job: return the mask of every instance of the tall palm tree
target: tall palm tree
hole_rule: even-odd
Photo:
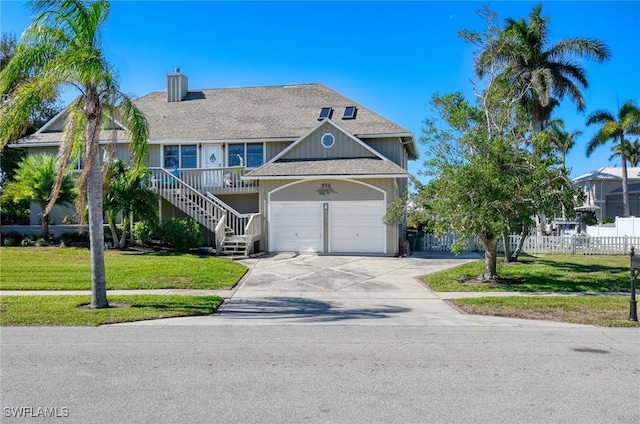
[[[629,163],[633,167],[637,167],[640,160],[640,140],[637,139],[632,141],[627,141],[623,144],[616,145],[612,148],[613,152],[609,159],[610,160],[614,159],[615,157],[624,155]]]
[[[640,109],[633,100],[628,100],[622,105],[617,114],[617,117],[610,112],[605,110],[597,110],[589,115],[587,121],[587,125],[597,124],[601,124],[600,128],[586,146],[586,154],[588,158],[594,151],[594,150],[612,140],[614,144],[614,149],[618,149],[621,153],[625,151],[626,139],[626,135],[640,135]],[[622,170],[623,206],[623,213],[625,217],[630,216],[628,188],[627,163],[627,158],[625,154],[620,154]]]
[[[41,221],[41,236],[47,240],[49,237],[49,213],[46,208],[50,201],[57,172],[56,159],[53,155],[40,154],[40,155],[26,157],[19,165],[13,180],[6,185],[3,195],[8,197],[15,201],[27,200],[36,204],[42,209]],[[59,190],[59,194],[55,202],[56,204],[69,203],[73,202],[75,195],[73,179],[69,173],[65,173],[62,183]]]
[[[83,167],[80,180],[79,216],[84,217],[84,208],[88,207],[91,263],[92,298],[91,308],[108,308],[104,263],[103,194],[103,182],[100,160],[100,141],[103,124],[110,125],[114,117],[125,127],[129,135],[133,164],[137,167],[143,167],[148,135],[148,128],[144,116],[128,97],[119,91],[114,71],[104,57],[100,44],[100,28],[108,17],[110,6],[107,0],[86,1],[74,0],[36,0],[31,3],[37,16],[22,36],[16,54],[0,74],[0,95],[9,94],[9,100],[0,106],[0,145],[4,145],[19,135],[32,110],[59,87],[75,87],[80,95],[69,107],[61,144],[58,153],[58,174],[51,201],[57,197],[62,181],[63,171],[72,156],[81,152]],[[29,70],[31,77],[28,81],[18,83],[15,89],[10,88],[25,70]]]
[[[569,151],[575,146],[577,138],[583,134],[583,131],[576,130],[569,132],[564,130],[564,121],[560,119],[554,119],[548,123],[546,128],[550,135],[551,146],[561,155],[561,165],[563,170],[566,170],[566,157]]]
[[[568,95],[580,111],[585,111],[585,102],[580,89],[589,88],[585,70],[573,59],[583,57],[602,62],[610,58],[609,47],[601,40],[575,37],[561,39],[550,45],[549,17],[541,17],[542,5],[537,5],[530,12],[528,21],[508,18],[500,37],[479,54],[476,63],[476,72],[480,78],[497,67],[502,70],[500,75],[509,81],[521,102],[531,116],[533,131],[541,132],[543,123],[549,118],[552,104]]]

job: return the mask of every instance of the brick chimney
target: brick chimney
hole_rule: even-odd
[[[167,74],[167,102],[178,102],[184,99],[188,92],[188,79],[186,75],[180,73],[180,69],[175,67],[175,72]]]

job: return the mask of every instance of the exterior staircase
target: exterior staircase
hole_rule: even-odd
[[[152,186],[158,194],[180,210],[215,234],[216,253],[220,255],[247,256],[253,252],[253,243],[261,237],[261,223],[260,214],[240,214],[213,194],[209,193],[204,194],[187,184],[177,176],[163,168],[151,168],[152,176],[151,182]]]

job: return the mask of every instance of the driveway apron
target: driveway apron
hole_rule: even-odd
[[[458,326],[481,325],[516,326],[526,324],[531,325],[532,321],[473,316],[462,314],[419,281],[416,277],[450,268],[480,258],[476,253],[470,253],[457,256],[446,253],[425,253],[405,258],[382,256],[311,255],[280,253],[240,261],[250,268],[230,297],[214,315],[205,316],[174,318],[125,324],[120,325],[282,325],[295,324],[332,325],[454,325]],[[532,325],[550,325],[543,322],[537,322]]]

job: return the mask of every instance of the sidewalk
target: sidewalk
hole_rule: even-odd
[[[496,292],[432,292],[434,297],[445,300],[467,298],[492,297],[529,296],[529,297],[546,296],[630,296],[629,292]],[[234,297],[249,297],[242,295],[236,296],[236,289],[226,290],[177,289],[151,289],[147,290],[108,290],[106,295],[180,295],[203,296],[218,296],[228,300]],[[84,295],[91,296],[91,290],[73,290],[69,291],[41,290],[0,290],[0,297],[7,296],[27,296]],[[307,297],[312,297],[313,292],[307,292]],[[423,296],[411,296],[415,298],[426,298]],[[381,296],[376,296],[376,298],[381,298]]]
[[[230,299],[236,290],[201,290],[197,289],[193,290],[183,289],[150,289],[148,290],[107,290],[107,296],[116,295],[181,295],[204,296],[219,296],[225,299]],[[72,290],[68,291],[58,290],[0,290],[0,297],[7,296],[31,296],[82,295],[91,296],[91,290]]]

